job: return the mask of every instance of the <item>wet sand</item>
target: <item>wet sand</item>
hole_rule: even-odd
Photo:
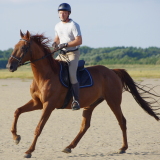
[[[79,143],[76,148],[72,150],[72,153],[68,154],[61,152],[75,137],[79,130],[81,122],[82,109],[78,111],[66,110],[54,110],[43,130],[38,140],[35,151],[33,152],[31,160],[82,160],[86,159],[89,160],[154,160],[160,160],[160,122],[157,121],[142,110],[129,93],[125,92],[123,93],[122,108],[123,114],[127,120],[128,136],[128,141],[129,147],[125,154],[113,154],[121,147],[122,137],[122,133],[115,117],[106,102],[101,103],[94,111],[92,117],[91,126]],[[33,139],[34,131],[41,115],[41,111],[36,111],[22,114],[19,119],[18,124],[18,134],[21,135],[21,141],[17,146],[13,142],[10,130],[12,124],[14,112],[17,108],[28,102],[31,98],[29,88],[31,80],[12,79],[0,79],[0,129],[1,127],[0,136],[0,160],[22,160],[24,153],[29,147]],[[160,79],[146,79],[141,83],[145,84],[160,85]],[[160,95],[160,88],[154,88]]]

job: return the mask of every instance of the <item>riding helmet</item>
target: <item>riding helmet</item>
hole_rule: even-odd
[[[59,11],[67,11],[71,12],[71,8],[69,4],[67,3],[63,3],[59,5],[58,10]]]

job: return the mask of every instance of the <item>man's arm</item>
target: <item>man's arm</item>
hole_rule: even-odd
[[[60,42],[59,37],[57,35],[54,39],[54,42],[56,42],[57,46]]]
[[[54,42],[53,42],[51,50],[55,50],[60,42],[59,37],[57,35],[54,39]]]
[[[74,38],[76,39],[70,42],[69,41],[67,47],[71,47],[78,46],[82,44],[82,36],[78,36]]]
[[[71,41],[71,42],[59,44],[58,47],[61,48],[72,47],[77,46],[82,44],[82,37],[80,36],[75,37],[75,40]],[[56,48],[55,46],[56,46],[59,38],[57,40],[56,38],[58,37],[56,37],[52,46]]]

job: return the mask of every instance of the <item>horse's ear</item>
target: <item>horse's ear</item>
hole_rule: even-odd
[[[30,33],[27,29],[26,38],[29,39],[30,39]]]
[[[20,29],[20,35],[22,39],[24,36],[24,35]]]

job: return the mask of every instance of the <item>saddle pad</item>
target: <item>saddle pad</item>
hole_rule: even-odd
[[[78,69],[77,72],[77,79],[79,83],[80,88],[91,87],[93,84],[93,80],[89,71],[85,68],[84,69],[79,71]],[[60,80],[63,85],[68,88],[70,83],[69,77],[68,75],[68,71],[65,66],[64,68],[63,66],[60,62]]]

